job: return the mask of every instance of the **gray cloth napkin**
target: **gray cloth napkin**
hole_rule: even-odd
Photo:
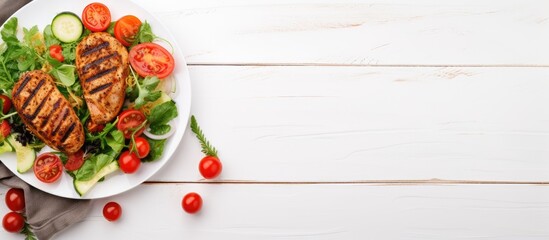
[[[40,240],[46,240],[51,238],[54,234],[71,225],[80,221],[85,218],[91,207],[91,201],[87,200],[77,200],[58,197],[41,191],[29,185],[17,177],[0,162],[0,183],[9,187],[24,189],[26,207],[25,212],[27,217],[27,221],[35,235]],[[0,25],[4,23],[13,13],[31,0],[0,0]]]

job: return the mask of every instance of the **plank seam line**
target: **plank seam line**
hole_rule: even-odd
[[[341,64],[319,63],[187,63],[188,66],[195,67],[385,67],[412,68],[416,67],[429,68],[549,68],[549,65],[545,65],[541,64],[538,65],[534,64],[526,64],[522,65],[512,64],[374,64],[376,65],[368,64]]]
[[[429,180],[372,180],[350,181],[245,181],[233,180],[211,181],[207,180],[187,181],[146,181],[145,184],[239,184],[262,185],[343,185],[362,184],[379,185],[377,184],[386,185],[450,185],[454,184],[459,185],[549,185],[549,182],[539,181],[486,181],[464,180],[450,180],[433,179]]]

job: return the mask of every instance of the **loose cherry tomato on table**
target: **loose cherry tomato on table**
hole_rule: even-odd
[[[71,154],[68,154],[68,159],[64,166],[66,170],[70,171],[74,171],[80,169],[84,162],[84,154],[83,150],[80,150],[75,153]]]
[[[22,189],[16,188],[12,188],[7,191],[7,192],[5,196],[5,202],[8,208],[13,211],[18,212],[20,212],[24,210],[25,206],[25,202],[24,193]]]
[[[16,212],[8,212],[3,218],[2,224],[5,230],[12,233],[16,233],[21,231],[24,225],[25,221],[21,214],[20,214]]]
[[[115,23],[114,30],[114,34],[116,39],[122,43],[125,47],[131,46],[135,41],[140,27],[142,23],[138,18],[132,15],[126,15],[121,18]]]
[[[101,3],[95,2],[90,4],[85,7],[82,13],[82,22],[86,28],[93,32],[98,32],[105,31],[109,27],[111,20],[111,15],[110,11],[107,6]]]
[[[202,205],[202,199],[200,195],[194,192],[190,192],[183,197],[182,202],[182,207],[184,211],[188,213],[193,214],[197,212],[201,209]]]
[[[126,139],[130,139],[133,132],[140,126],[141,126],[146,119],[145,115],[139,111],[134,109],[127,109],[129,110],[124,110],[121,114],[120,112],[119,119],[117,125],[117,129],[123,132]],[[137,132],[136,132],[134,136],[138,136],[141,135],[145,128],[143,125]]]
[[[136,172],[139,168],[140,167],[141,161],[136,154],[129,151],[124,151],[120,156],[118,162],[121,170],[125,173],[130,174]]]
[[[130,50],[129,57],[130,62],[132,67],[139,75],[144,77],[149,76],[156,76],[161,79],[162,79],[168,76],[172,73],[174,69],[175,63],[173,56],[163,47],[157,44],[153,43],[143,43],[135,46]]]
[[[135,137],[134,140],[135,140],[137,155],[140,158],[144,158],[149,154],[150,150],[150,145],[146,139],[142,137]],[[131,150],[129,151],[133,151],[133,143],[130,143],[129,149]]]
[[[12,102],[10,98],[4,95],[0,95],[0,99],[2,99],[3,104],[2,113],[7,115],[10,110],[12,105]]]
[[[54,44],[55,45],[51,45],[49,49],[49,53],[51,57],[59,61],[59,62],[63,62],[64,61],[64,57],[62,53],[62,48],[60,45]]]
[[[42,154],[35,160],[33,169],[36,177],[41,181],[45,183],[50,183],[54,182],[59,179],[63,170],[63,166],[61,160],[57,155],[49,153]]]
[[[4,139],[6,137],[11,133],[11,127],[9,123],[5,118],[0,124],[0,133]]]
[[[103,216],[109,221],[115,221],[119,219],[122,213],[122,209],[120,205],[118,203],[114,202],[109,202],[104,206],[103,211]]]
[[[212,179],[216,177],[221,173],[222,169],[222,164],[220,160],[217,157],[213,156],[206,156],[200,161],[199,166],[199,170],[202,176],[207,179]]]

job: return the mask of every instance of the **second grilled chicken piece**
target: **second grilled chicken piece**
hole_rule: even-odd
[[[125,47],[117,40],[108,33],[101,32],[90,34],[79,43],[76,49],[76,65],[81,85],[83,89],[84,95],[90,114],[92,122],[96,124],[104,124],[110,121],[117,116],[125,100],[126,80],[128,73],[128,53]]]
[[[79,150],[84,143],[84,134],[83,127],[79,119],[69,103],[57,88],[52,77],[48,74],[40,70],[36,70],[23,73],[18,81],[15,85],[12,92],[12,101],[17,112],[30,131],[49,146],[57,150],[69,153],[73,153]]]

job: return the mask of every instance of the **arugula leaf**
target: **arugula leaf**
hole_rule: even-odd
[[[113,130],[106,137],[105,136],[107,145],[113,150],[115,154],[113,155],[118,155],[125,146],[125,140],[124,136],[122,132],[118,130]]]
[[[171,126],[167,124],[162,124],[160,125],[156,125],[150,126],[150,130],[149,132],[155,135],[163,135],[167,133],[171,130]]]
[[[150,162],[158,160],[161,156],[164,150],[166,139],[159,140],[155,140],[147,138],[146,140],[147,140],[150,146],[150,151],[148,156],[143,159],[141,160],[145,162]]]
[[[54,36],[52,31],[51,29],[51,25],[47,25],[45,28],[44,27],[43,34],[45,45],[47,48],[55,44],[60,44],[60,41]]]
[[[100,147],[101,149],[105,149],[105,144],[107,144],[108,146],[106,138],[109,133],[115,128],[118,121],[118,117],[114,122],[110,123],[107,123],[104,129],[100,133],[95,135],[88,132],[86,135],[86,141],[89,142],[93,142],[97,140],[100,140]]]
[[[115,159],[110,156],[106,154],[97,154],[99,155],[94,155],[85,161],[81,168],[76,172],[75,176],[76,180],[81,181],[86,181],[91,179],[98,172],[104,167],[113,161]]]
[[[31,48],[35,50],[39,47],[43,45],[40,35],[36,35],[39,34],[39,30],[37,26],[35,26],[30,29],[23,28],[24,38],[24,42]]]
[[[18,18],[12,17],[5,23],[3,28],[0,32],[3,41],[9,46],[18,45],[19,41],[16,35],[17,31],[18,22]]]
[[[139,108],[141,107],[148,102],[156,101],[161,96],[161,92],[159,91],[154,91],[154,90],[158,85],[160,81],[156,76],[152,77],[146,77],[142,82],[141,84],[139,80],[136,81],[136,85],[138,92],[138,96],[135,100],[135,108]]]
[[[146,21],[140,26],[138,33],[137,40],[134,44],[136,45],[139,43],[141,43],[152,42],[157,36],[153,34],[150,24]]]
[[[172,100],[159,104],[152,108],[149,117],[148,115],[148,120],[150,124],[151,128],[153,128],[159,125],[164,125],[166,124],[173,119],[178,116],[178,113],[177,108],[174,101]]]
[[[72,86],[75,82],[76,80],[75,71],[76,67],[73,65],[64,64],[56,68],[51,69],[50,73],[64,85],[68,87]]]
[[[77,41],[75,42],[67,43],[63,43],[61,44],[63,57],[65,58],[65,61],[71,62],[75,60],[76,56],[76,48],[77,44],[81,41]]]

